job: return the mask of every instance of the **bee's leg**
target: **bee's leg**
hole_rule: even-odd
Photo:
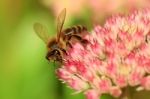
[[[146,35],[145,42],[148,43],[150,42],[150,35]]]
[[[80,36],[76,34],[72,34],[72,37],[74,37],[80,41],[81,43],[85,44],[89,43],[89,41],[85,39],[84,39]]]
[[[63,61],[62,56],[57,56],[57,62],[62,63]]]
[[[72,44],[68,41],[70,41],[72,37],[71,35],[66,35],[66,40],[67,38],[66,42],[66,46],[70,46],[68,47],[72,48]]]
[[[78,40],[83,44],[87,44],[88,42],[88,40],[84,39],[79,35],[77,34],[73,34],[74,32],[70,30],[69,32],[66,32],[65,37],[67,39],[66,42],[67,40],[66,45],[69,46],[71,49],[72,47],[71,41],[70,43],[69,40],[70,42],[72,38],[74,38]]]
[[[67,43],[66,41],[66,46],[70,46],[68,47],[72,48],[72,44],[68,41]]]
[[[65,49],[61,48],[60,49],[61,51],[67,55],[67,53]]]

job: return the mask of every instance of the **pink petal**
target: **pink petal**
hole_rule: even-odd
[[[92,90],[87,90],[85,94],[86,95],[86,99],[99,99],[100,95],[97,90],[91,89]]]

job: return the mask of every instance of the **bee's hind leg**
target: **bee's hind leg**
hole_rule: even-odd
[[[80,36],[76,34],[73,34],[72,37],[74,37],[78,40],[83,44],[88,44],[90,42],[88,40],[84,39]]]
[[[67,43],[66,41],[66,46],[70,46],[68,47],[73,48],[71,43],[68,41]]]

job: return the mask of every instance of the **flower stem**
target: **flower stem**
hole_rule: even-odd
[[[127,87],[123,89],[123,93],[122,94],[119,98],[120,99],[132,99],[133,94],[132,96],[133,91],[131,87]]]

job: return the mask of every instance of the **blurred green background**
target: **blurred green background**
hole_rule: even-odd
[[[67,8],[67,15],[64,27],[73,26],[71,25],[81,24],[87,26],[89,30],[97,23],[103,24],[104,20],[112,14],[114,13],[123,12],[123,13],[127,11],[134,6],[137,5],[139,6],[147,4],[141,0],[132,0],[133,4],[134,5],[130,5],[130,0],[117,0],[115,4],[113,0],[79,0],[75,1],[71,0],[1,0],[0,3],[0,99],[85,99],[84,95],[80,94],[75,95],[71,95],[74,91],[69,88],[64,84],[61,84],[58,80],[55,74],[55,68],[53,63],[48,62],[45,58],[46,49],[44,43],[36,35],[33,30],[33,25],[35,22],[39,22],[43,24],[47,27],[49,32],[51,36],[54,36],[56,28],[55,20],[57,15],[63,8]]]

